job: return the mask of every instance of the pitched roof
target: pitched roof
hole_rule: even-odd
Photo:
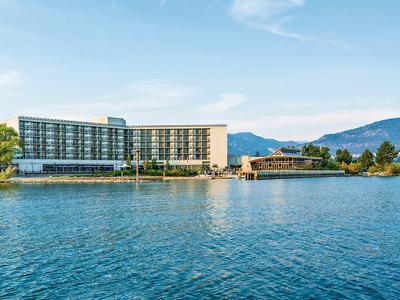
[[[262,160],[270,158],[298,158],[307,159],[318,160],[322,160],[322,158],[318,157],[312,157],[304,156],[301,154],[301,150],[296,148],[287,148],[281,147],[269,155],[268,156],[260,157],[253,159],[249,160],[252,162],[262,161]]]

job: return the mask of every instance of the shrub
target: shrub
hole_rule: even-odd
[[[381,171],[380,167],[376,165],[371,165],[373,166],[369,167],[368,172],[372,174],[374,174]]]
[[[0,171],[0,182],[3,182],[10,178],[11,178],[11,177],[15,170],[13,167],[9,166],[4,170]]]
[[[325,170],[339,170],[341,165],[331,159],[330,159],[320,163],[313,165],[312,165],[309,167],[305,167],[305,169]]]
[[[339,167],[340,169],[346,171],[344,172],[348,173],[348,167],[347,163],[343,162],[342,161],[339,165]]]
[[[197,171],[189,170],[178,168],[179,169],[175,169],[166,171],[166,176],[173,176],[177,177],[179,176],[186,177],[198,175],[198,173]]]
[[[143,171],[143,175],[150,176],[163,176],[163,171],[161,170],[148,169]]]
[[[353,162],[349,164],[347,170],[348,173],[354,175],[359,174],[362,168],[361,164],[359,163],[353,163]]]
[[[340,165],[340,169],[345,171],[346,174],[356,175],[359,174],[362,168],[361,164],[359,163],[353,163],[348,164],[344,162],[343,161]]]
[[[400,164],[397,164],[393,163],[391,164],[386,164],[384,168],[385,173],[390,176],[396,176],[400,175]]]
[[[122,176],[122,174],[125,176],[129,176],[133,175],[134,171],[130,170],[122,170],[124,171],[118,170],[113,170],[115,171],[111,171],[107,173],[107,176],[110,177],[118,177]]]

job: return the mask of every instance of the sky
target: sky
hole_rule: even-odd
[[[400,0],[338,0],[332,1],[310,0],[114,0],[23,0],[0,0],[0,121],[21,115],[79,120],[88,120],[107,115],[125,118],[129,124],[185,124],[225,123],[231,133],[249,131],[262,136],[284,140],[310,141],[328,133],[332,133],[360,126],[378,120],[400,116]]]

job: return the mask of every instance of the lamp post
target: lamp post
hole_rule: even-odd
[[[136,183],[139,183],[139,160],[140,150],[138,149],[135,150],[136,158]]]
[[[166,167],[167,163],[166,165],[166,160],[164,160],[163,165],[163,179],[165,177],[166,171]]]

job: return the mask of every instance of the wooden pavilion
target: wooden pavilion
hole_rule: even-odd
[[[299,170],[310,169],[314,165],[320,162],[323,158],[315,157],[311,157],[303,156],[300,149],[292,148],[285,148],[283,147],[278,149],[271,154],[267,156],[255,158],[250,159],[249,162],[253,171],[260,170]]]

